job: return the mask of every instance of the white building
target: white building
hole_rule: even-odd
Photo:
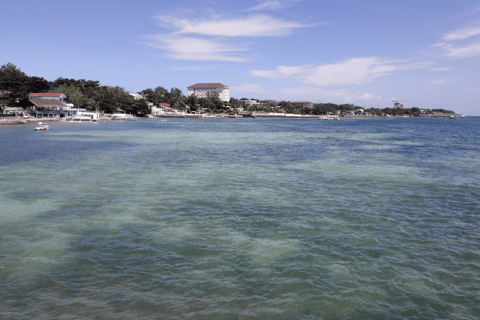
[[[210,98],[213,92],[218,93],[219,99],[223,101],[229,101],[230,99],[229,87],[220,83],[199,83],[194,85],[187,87],[188,91],[188,96],[194,95],[200,98]]]
[[[249,107],[261,105],[259,104],[261,103],[255,100],[240,100],[242,103]]]

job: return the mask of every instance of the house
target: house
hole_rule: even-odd
[[[197,83],[197,84],[187,87],[188,91],[188,96],[194,95],[200,98],[210,98],[218,94],[219,99],[227,103],[230,99],[229,87],[220,83]]]
[[[19,107],[25,108],[28,112],[36,117],[44,118],[45,117],[49,118],[60,117],[62,113],[66,110],[71,108],[67,104],[60,100],[48,98],[47,99],[41,98],[31,98],[29,99],[23,99],[18,103]],[[60,99],[60,96],[56,97]]]

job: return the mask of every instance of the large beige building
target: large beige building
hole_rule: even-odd
[[[188,91],[188,96],[194,95],[200,98],[210,98],[213,92],[218,93],[219,99],[223,101],[229,101],[230,99],[229,87],[220,83],[199,83],[194,85],[187,87]]]

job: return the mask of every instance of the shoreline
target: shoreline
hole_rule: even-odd
[[[225,115],[221,117],[217,119],[298,119],[330,121],[336,121],[348,119],[384,119],[415,118],[448,118],[451,117],[447,115],[441,116],[418,116],[414,117],[410,116],[354,116],[343,117],[320,115],[311,115],[289,114],[282,115],[278,114],[274,115],[270,114],[253,114],[248,116],[240,115]],[[35,124],[39,122],[65,122],[63,118],[32,118],[26,119],[22,117],[6,117],[4,118],[0,117],[0,126],[7,126]],[[148,117],[135,118],[138,119],[163,119],[167,118],[190,119],[208,119],[198,115],[189,114],[188,116],[182,115],[151,115]],[[104,121],[108,121],[112,119],[101,119]]]

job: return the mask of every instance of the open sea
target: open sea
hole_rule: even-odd
[[[342,121],[243,119],[214,120],[198,119],[169,119],[166,123],[155,119],[124,122],[83,123],[53,123],[50,131],[34,132],[34,125],[0,127],[0,320],[21,319],[310,319],[480,319],[480,116],[463,119],[434,118],[352,119]]]

